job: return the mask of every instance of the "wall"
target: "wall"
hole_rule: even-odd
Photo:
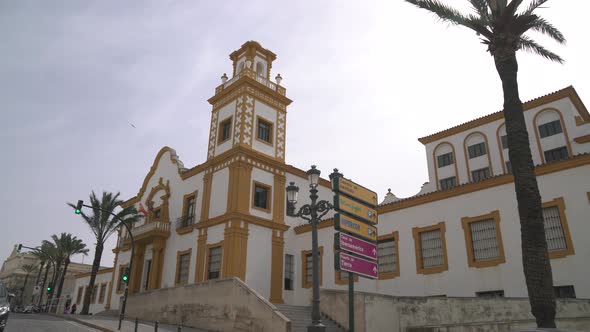
[[[246,283],[264,297],[268,299],[270,296],[271,272],[271,255],[272,251],[270,245],[272,238],[272,233],[271,229],[250,224],[249,227],[249,235],[247,249],[246,272]]]
[[[396,332],[409,331],[413,328],[420,331],[442,331],[473,331],[484,332],[489,331],[500,332],[535,326],[534,318],[530,313],[530,307],[527,299],[506,298],[500,299],[458,298],[395,297],[376,294],[356,292],[355,297],[355,331],[362,332],[372,332],[389,331]],[[590,300],[558,300],[557,307],[557,324],[559,328],[573,329],[584,331],[590,330]],[[321,290],[321,311],[348,329],[348,296],[346,291],[339,291]]]
[[[89,314],[95,314],[104,311],[108,300],[108,294],[112,277],[113,269],[106,269],[98,271],[95,281],[95,285],[98,286],[95,301],[90,303]],[[77,310],[77,314],[81,311],[83,304],[85,293],[90,280],[90,273],[86,273],[75,279],[75,284],[71,292],[68,294],[72,300],[72,304],[76,302]],[[102,303],[100,300],[100,288],[102,284],[106,284],[105,294]],[[79,302],[77,302],[78,293],[81,286],[85,290]],[[58,309],[58,313],[63,313],[63,304]],[[114,296],[111,301],[115,302],[119,300]],[[113,288],[116,288],[116,284],[117,280],[114,280],[115,284]]]
[[[197,283],[181,287],[162,289],[136,294],[129,296],[127,313],[128,317],[135,317],[151,321],[156,320],[163,323],[180,324],[215,331],[291,331],[290,321],[265,299],[237,278],[214,280],[201,283]]]

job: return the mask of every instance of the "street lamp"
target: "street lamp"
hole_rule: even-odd
[[[131,255],[128,268],[130,272],[133,266],[134,248],[134,239],[129,225],[112,212],[111,211],[88,205],[83,204],[83,200],[79,200],[75,208],[75,214],[81,214],[82,207],[86,207],[90,208],[111,214],[115,218],[119,221],[119,223],[126,227],[128,234],[130,238],[131,248]],[[118,330],[120,330],[122,321],[124,319],[126,304],[128,295],[128,291],[129,279],[125,283],[124,297],[121,308],[118,325]]]
[[[286,189],[287,193],[287,197],[289,205],[288,214],[293,217],[300,217],[309,222],[312,226],[312,262],[313,284],[312,309],[312,323],[307,329],[308,332],[325,332],[325,326],[321,322],[319,290],[319,257],[318,244],[317,225],[323,216],[333,209],[333,205],[329,201],[323,200],[318,201],[317,189],[321,172],[313,165],[307,172],[309,183],[311,204],[302,205],[298,212],[294,213],[296,203],[299,189],[294,182],[290,182]]]

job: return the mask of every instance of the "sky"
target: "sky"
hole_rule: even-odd
[[[231,76],[232,64],[227,55],[251,39],[277,54],[270,76],[280,73],[292,104],[288,107],[286,151],[286,162],[305,170],[315,163],[326,177],[336,167],[347,177],[377,192],[382,200],[389,187],[397,197],[414,196],[428,179],[425,148],[416,139],[502,109],[502,87],[491,57],[472,31],[440,22],[429,13],[400,0],[202,1],[137,0],[133,1],[43,1],[9,0],[0,2],[0,174],[4,190],[0,190],[0,209],[5,212],[0,225],[0,260],[4,260],[18,242],[32,247],[60,232],[73,233],[93,249],[95,242],[91,231],[65,203],[86,199],[92,191],[120,192],[123,200],[136,195],[158,151],[164,146],[172,146],[188,169],[205,161],[211,106],[207,103],[224,72]],[[569,42],[564,47],[532,32],[531,36],[567,60],[563,66],[523,52],[518,53],[520,94],[523,102],[573,84],[583,101],[590,102],[589,51],[586,30],[581,28],[590,8],[589,0],[552,1],[538,12],[562,31]],[[107,243],[101,265],[113,266],[114,235]],[[467,0],[446,0],[449,4],[468,11]],[[93,250],[88,257],[76,256],[73,261],[92,263]]]

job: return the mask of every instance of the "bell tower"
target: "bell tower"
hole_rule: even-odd
[[[224,73],[221,79],[221,84],[215,88],[215,95],[208,100],[212,107],[210,130],[207,159],[211,159],[231,150],[242,148],[249,149],[283,163],[285,159],[286,108],[292,101],[286,97],[286,89],[280,85],[282,78],[279,74],[271,81],[271,72],[272,64],[276,57],[274,53],[264,48],[257,41],[248,41],[237,50],[231,53],[229,57],[233,64],[233,69],[231,79]]]

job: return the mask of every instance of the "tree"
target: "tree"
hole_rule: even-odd
[[[50,243],[44,242],[39,249],[32,253],[44,262],[45,262],[45,271],[37,305],[41,307],[46,281],[47,283],[48,273],[51,265],[53,264],[50,257],[49,252],[53,250],[52,247],[54,246]]]
[[[41,248],[42,248],[43,252],[52,263],[53,267],[53,275],[50,284],[52,288],[51,292],[49,292],[48,297],[46,304],[50,306],[53,302],[55,292],[55,288],[56,282],[61,270],[64,260],[56,244],[51,242],[47,240],[43,240]]]
[[[88,225],[95,236],[96,242],[95,254],[88,288],[90,292],[85,292],[82,310],[79,314],[88,314],[89,309],[91,292],[94,289],[94,285],[97,273],[99,269],[105,242],[117,229],[120,225],[119,219],[124,221],[125,223],[132,224],[141,218],[134,206],[124,208],[115,214],[116,218],[111,214],[123,201],[118,198],[120,193],[115,194],[108,192],[103,192],[101,200],[99,200],[93,191],[90,196],[90,204],[92,207],[92,215],[86,215],[83,211],[79,214]],[[66,203],[70,206],[75,209],[75,205],[71,203]]]
[[[22,304],[27,284],[29,276],[29,275],[37,270],[37,266],[32,264],[26,264],[22,266],[21,265],[21,270],[22,270],[26,273],[23,286],[22,289],[20,301]]]
[[[533,13],[548,0],[532,0],[527,8],[517,13],[524,0],[468,0],[475,13],[466,15],[455,9],[444,4],[437,0],[405,0],[433,13],[443,21],[468,28],[476,32],[493,57],[503,88],[503,111],[505,120],[510,160],[513,174],[521,228],[523,267],[532,313],[535,317],[538,327],[555,327],[555,316],[556,308],[551,269],[545,237],[541,200],[534,169],[524,115],[522,103],[519,97],[517,78],[518,65],[515,51],[523,50],[535,53],[547,59],[562,63],[562,58],[541,46],[524,34],[528,31],[534,31],[542,33],[561,44],[565,44],[565,39],[561,32],[549,22]]]
[[[80,254],[87,255],[89,251],[86,246],[81,240],[69,233],[61,233],[60,237],[57,237],[57,235],[52,235],[52,239],[56,247],[61,259],[64,263],[63,270],[60,275],[61,275],[58,287],[57,288],[57,292],[55,297],[58,299],[58,304],[61,295],[64,282],[68,267],[71,262],[70,258],[75,255]],[[57,311],[57,305],[55,309]]]

